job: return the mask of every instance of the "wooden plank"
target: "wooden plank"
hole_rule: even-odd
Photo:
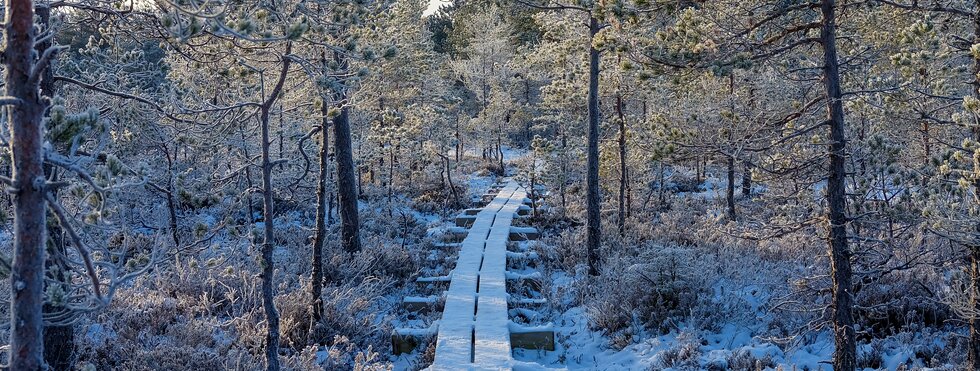
[[[496,194],[484,209],[477,213],[474,222],[462,244],[452,280],[446,295],[446,302],[436,342],[436,353],[432,370],[457,370],[463,365],[472,365],[474,353],[474,321],[478,310],[477,290],[480,280],[479,271],[484,258],[483,254],[488,235],[500,211],[510,198],[516,188],[516,183],[510,183]]]
[[[528,332],[510,333],[510,341],[513,348],[529,349],[553,351],[555,350],[555,337],[553,331],[541,331],[537,332]]]

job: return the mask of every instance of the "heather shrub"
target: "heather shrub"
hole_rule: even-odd
[[[665,333],[678,327],[677,321],[688,316],[696,307],[708,304],[704,301],[709,295],[708,284],[692,263],[695,253],[689,249],[674,247],[664,247],[650,244],[637,256],[610,259],[601,276],[595,278],[582,289],[593,293],[586,304],[591,328],[600,330],[614,338],[619,337],[632,338],[637,324],[660,333]],[[628,340],[618,339],[613,342],[621,345],[628,344]],[[632,326],[633,330],[626,330]]]
[[[701,354],[700,345],[700,341],[696,335],[692,333],[686,332],[678,335],[675,343],[669,348],[663,351],[658,354],[658,364],[653,369],[672,368],[682,370],[693,370],[698,368]]]

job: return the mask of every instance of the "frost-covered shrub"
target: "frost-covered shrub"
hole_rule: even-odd
[[[327,370],[343,370],[362,371],[385,370],[389,369],[380,353],[376,351],[369,345],[366,350],[361,350],[347,338],[338,334],[333,340],[331,346],[327,348],[326,353],[317,356],[323,360],[319,362],[320,366]]]
[[[957,334],[928,328],[924,328],[919,330],[899,333],[888,337],[872,339],[866,343],[859,344],[857,351],[858,367],[879,369],[891,365],[903,366],[909,369],[929,368],[960,364],[965,361],[965,351],[962,347],[967,340]]]
[[[325,275],[327,283],[323,289],[322,297],[324,309],[322,320],[314,326],[312,338],[308,339],[308,343],[328,344],[336,334],[343,336],[355,344],[380,346],[388,341],[390,318],[386,318],[397,304],[397,300],[390,297],[397,289],[399,283],[407,282],[418,272],[420,264],[417,256],[402,248],[384,244],[366,243],[361,252],[352,255],[333,249],[325,259]]]
[[[275,302],[280,315],[280,333],[282,341],[282,346],[297,349],[301,349],[310,343],[308,338],[311,334],[312,324],[311,325],[310,285],[305,281],[301,289],[288,292],[277,296]]]
[[[951,317],[949,307],[934,300],[934,293],[942,289],[936,286],[943,278],[937,271],[925,269],[912,269],[914,270],[897,271],[874,280],[857,281],[854,288],[856,302],[859,306],[855,311],[856,320],[870,336],[879,338],[906,331],[918,331],[925,327],[940,326]]]
[[[417,211],[432,213],[442,213],[442,212],[465,208],[468,200],[466,187],[459,184],[454,184],[456,189],[456,198],[454,198],[452,189],[447,184],[444,186],[431,187],[421,191],[419,195],[413,197],[413,206]]]
[[[680,370],[693,370],[698,369],[700,365],[699,359],[701,356],[700,341],[696,335],[688,332],[685,332],[678,335],[673,346],[663,351],[658,354],[659,364],[651,370],[658,370],[666,368],[672,368]]]
[[[544,250],[542,256],[547,266],[556,266],[566,272],[576,272],[580,267],[584,267],[587,261],[587,257],[585,249],[585,234],[580,231],[569,230],[563,233],[551,236],[546,234],[542,245]]]
[[[410,202],[403,198],[395,198],[389,204],[386,200],[381,207],[374,209],[365,209],[360,211],[361,225],[361,237],[373,236],[384,239],[388,242],[393,241],[400,245],[407,245],[419,242],[425,234],[425,225],[416,219],[416,214],[410,207]]]
[[[732,353],[726,360],[726,369],[733,371],[759,371],[771,369],[777,367],[771,355],[767,354],[761,357],[754,356],[751,351],[742,349]]]
[[[669,182],[666,183],[664,188],[668,191],[673,193],[690,192],[699,192],[703,191],[704,179],[693,169],[683,168],[680,167],[676,168],[672,168],[669,174]]]
[[[329,282],[341,282],[353,279],[361,279],[371,276],[384,277],[404,281],[414,276],[419,270],[421,266],[420,256],[407,249],[388,243],[376,238],[369,238],[362,240],[362,251],[352,254],[344,252],[339,249],[324,250],[325,258],[324,275]]]
[[[613,264],[604,267],[603,274],[592,283],[594,296],[587,305],[590,318],[590,327],[604,331],[608,335],[629,335],[621,332],[637,322],[644,327],[664,334],[672,329],[696,307],[703,304],[709,292],[704,276],[691,264],[696,257],[691,249],[651,245],[636,257],[619,257],[611,260]]]

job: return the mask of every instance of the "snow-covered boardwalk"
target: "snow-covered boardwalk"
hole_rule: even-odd
[[[513,181],[507,181],[489,204],[478,213],[466,237],[462,242],[457,263],[448,290],[442,318],[439,325],[433,370],[493,370],[510,369],[512,365],[506,282],[507,258],[507,245],[513,219],[528,195]]]

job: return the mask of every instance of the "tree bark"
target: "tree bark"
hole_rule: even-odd
[[[6,95],[18,99],[19,103],[10,107],[10,127],[11,133],[10,148],[12,155],[12,189],[14,204],[14,247],[10,281],[11,287],[11,322],[9,367],[13,370],[39,370],[44,367],[43,354],[43,315],[42,317],[46,228],[45,178],[43,167],[43,134],[42,119],[45,106],[39,94],[39,76],[32,76],[32,70],[36,65],[33,57],[35,37],[33,2],[29,0],[8,0],[6,6],[5,27],[6,47],[3,53],[6,76]]]
[[[729,221],[736,221],[737,215],[735,200],[735,158],[731,155],[727,155],[727,183],[726,188],[727,214]]]
[[[319,170],[317,188],[317,202],[315,222],[315,232],[312,249],[311,292],[312,320],[314,324],[322,319],[323,309],[322,299],[323,273],[322,251],[328,231],[326,220],[328,211],[328,203],[332,203],[326,189],[327,179],[329,175],[329,121],[328,114],[329,108],[327,100],[323,100],[321,108],[321,129],[319,159]]]
[[[852,291],[852,283],[851,252],[848,247],[846,205],[845,170],[846,144],[845,120],[840,83],[839,63],[836,45],[836,0],[823,0],[821,5],[822,23],[820,38],[822,44],[824,61],[823,76],[828,102],[828,122],[830,126],[829,167],[827,188],[829,229],[829,251],[831,259],[833,322],[836,348],[833,359],[834,370],[856,370],[856,339],[852,309],[853,304]]]
[[[727,164],[727,173],[726,198],[728,209],[727,214],[730,221],[736,221],[737,215],[735,200],[735,157],[734,153],[735,147],[735,135],[737,119],[736,112],[736,105],[734,100],[735,94],[735,73],[733,70],[729,78],[729,87],[731,99],[731,126],[728,134],[729,152],[726,156]]]
[[[747,161],[743,161],[743,172],[741,182],[741,194],[744,196],[751,196],[751,184],[752,183],[751,176],[751,164]]]
[[[169,222],[171,231],[171,236],[176,247],[180,247],[181,243],[179,235],[177,209],[177,203],[174,196],[176,192],[173,181],[173,171],[174,169],[173,158],[166,143],[161,145],[164,151],[168,166],[167,171],[167,184],[164,193],[167,200]]]
[[[568,174],[567,157],[567,135],[566,135],[563,123],[559,123],[558,127],[560,140],[561,150],[559,161],[560,165],[559,173],[560,173],[559,191],[560,195],[562,219],[566,219],[567,207],[567,193],[566,191]]]
[[[599,104],[598,100],[599,66],[600,53],[593,45],[593,39],[600,30],[598,21],[595,17],[590,15],[589,20],[590,36],[589,41],[589,76],[588,99],[588,130],[587,163],[587,248],[589,275],[596,276],[600,274],[600,255],[599,251],[601,242],[600,198],[599,183],[599,151],[598,147],[599,129]]]
[[[622,95],[616,94],[616,111],[618,116],[619,126],[619,135],[618,142],[620,169],[619,189],[618,200],[618,223],[619,233],[621,237],[625,237],[626,233],[626,227],[625,223],[626,217],[626,200],[627,178],[627,168],[626,157],[627,153],[626,142],[626,125]]]
[[[498,163],[500,174],[501,176],[505,175],[504,160],[504,156],[502,150],[502,133],[503,129],[502,125],[498,124],[497,139],[496,137],[497,152],[499,156],[498,159]],[[511,114],[508,112],[505,117],[505,122],[509,128],[510,125]]]
[[[444,161],[444,166],[449,188],[451,193],[453,197],[453,200],[456,205],[460,205],[460,199],[457,190],[451,177],[451,158],[441,153],[436,153],[439,158]]]
[[[337,186],[339,198],[339,209],[341,221],[341,244],[343,249],[348,252],[358,252],[361,248],[359,230],[358,201],[350,131],[349,110],[347,103],[347,94],[343,82],[339,82],[339,90],[334,92],[335,99],[340,107],[340,113],[333,119],[335,152],[337,164]],[[347,68],[347,61],[339,54],[335,54],[335,59],[342,68]]]
[[[264,237],[262,248],[262,284],[263,306],[265,311],[267,324],[266,345],[267,370],[276,371],[280,369],[278,350],[280,341],[279,332],[279,315],[274,302],[275,295],[274,288],[274,273],[275,269],[273,260],[274,244],[274,216],[273,187],[271,174],[273,166],[270,150],[270,110],[278,99],[284,85],[292,59],[285,56],[291,52],[291,44],[288,44],[282,58],[282,64],[279,76],[275,86],[260,108],[260,121],[262,140],[261,146],[262,150],[262,177]]]
[[[455,160],[457,164],[461,161],[463,142],[462,144],[462,139],[460,131],[460,124],[459,115],[458,112],[455,116],[455,137],[456,141],[455,146]]]
[[[659,174],[658,178],[659,182],[658,189],[658,198],[660,209],[663,210],[666,204],[665,178],[665,166],[664,161],[659,161]]]

